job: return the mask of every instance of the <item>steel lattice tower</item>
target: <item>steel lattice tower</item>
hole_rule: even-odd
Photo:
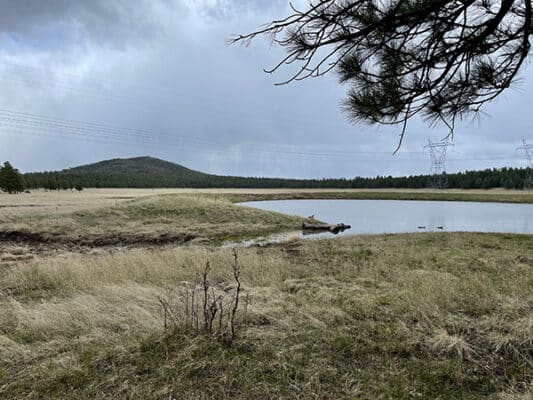
[[[447,187],[446,169],[445,164],[448,146],[454,146],[448,139],[438,142],[433,142],[428,139],[428,144],[423,148],[428,148],[430,152],[431,162],[430,176],[428,182],[428,188],[443,189]]]
[[[524,190],[533,190],[533,145],[528,144],[523,138],[523,145],[518,148],[517,147],[517,151],[523,153],[527,163],[525,179],[524,180]]]

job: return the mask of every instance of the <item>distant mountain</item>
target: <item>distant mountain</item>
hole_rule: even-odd
[[[330,187],[349,187],[344,179],[318,180],[306,180],[275,178],[241,177],[213,175],[190,169],[178,164],[151,157],[146,156],[131,158],[118,158],[80,166],[60,171],[28,173],[24,176],[28,188],[66,189],[78,186],[87,187],[102,187],[161,188],[170,187],[201,188],[307,188]]]
[[[220,187],[227,178],[203,173],[185,167],[181,165],[151,157],[145,156],[125,159],[120,158],[102,161],[59,171],[31,173],[25,174],[25,180],[29,187],[62,188],[70,188],[77,185],[84,187],[138,187],[143,188],[166,187]]]
[[[79,186],[85,187],[134,188],[423,188],[427,187],[429,179],[428,175],[420,175],[405,177],[379,176],[374,178],[356,177],[349,179],[310,179],[306,180],[273,178],[221,176],[208,174],[190,169],[178,164],[151,157],[137,157],[124,159],[118,158],[58,171],[29,173],[23,175],[28,188],[67,189]],[[499,187],[522,189],[529,176],[528,170],[516,168],[502,168],[479,171],[469,171],[447,175],[448,188],[479,188],[485,189]]]
[[[152,157],[144,156],[145,157],[125,158],[127,159],[118,158],[80,166],[61,171],[61,173],[72,174],[120,174],[143,173],[163,174],[167,173],[178,174],[184,176],[204,176],[209,175],[195,171],[178,164]]]

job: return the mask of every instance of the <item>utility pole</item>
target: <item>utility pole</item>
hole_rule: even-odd
[[[447,180],[445,163],[448,147],[454,145],[447,139],[437,142],[428,141],[428,145],[423,148],[428,148],[430,152],[431,162],[430,176],[428,182],[428,187],[435,189],[445,189],[447,186]]]
[[[526,172],[524,180],[524,190],[533,190],[533,145],[528,144],[524,138],[522,146],[518,147],[516,150],[524,155],[527,164],[526,168]]]

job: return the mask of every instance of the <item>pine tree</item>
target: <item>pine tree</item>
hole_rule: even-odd
[[[22,192],[24,189],[24,181],[22,176],[17,169],[13,168],[11,164],[6,161],[3,167],[0,168],[0,190],[10,193],[8,194]]]

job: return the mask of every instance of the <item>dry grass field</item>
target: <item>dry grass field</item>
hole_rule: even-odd
[[[293,196],[298,195],[315,197],[334,196],[359,198],[358,196],[374,197],[386,194],[390,196],[406,196],[417,197],[434,196],[453,199],[459,196],[485,201],[533,202],[533,193],[521,191],[497,189],[489,190],[452,190],[438,191],[427,189],[414,190],[404,189],[355,189],[351,190],[311,189],[86,189],[79,193],[69,191],[49,192],[42,190],[35,190],[30,193],[22,193],[14,195],[9,195],[0,192],[0,221],[13,220],[22,215],[37,215],[45,213],[54,214],[61,214],[89,209],[112,206],[143,197],[165,194],[190,194],[237,195],[265,197]]]
[[[231,251],[225,248],[183,247],[160,249],[137,249],[94,254],[59,256],[3,268],[0,274],[0,398],[13,399],[330,399],[530,399],[533,393],[533,243],[527,235],[440,234],[371,236],[319,241],[297,241],[265,248],[239,249],[244,291],[252,299],[246,320],[238,319],[237,338],[231,346],[211,337],[178,330],[164,330],[162,312],[157,299],[170,288],[195,280],[208,259],[211,263],[213,283],[223,287],[231,282]]]
[[[140,198],[165,194],[265,194],[269,195],[283,193],[315,193],[328,192],[329,190],[314,189],[310,190],[272,189],[86,189],[79,193],[74,191],[54,191],[34,190],[30,193],[22,193],[11,195],[0,192],[0,222],[8,220],[12,221],[21,216],[30,215],[53,214],[62,214],[90,209],[113,206],[129,201]]]
[[[219,244],[224,241],[232,241],[280,232],[293,231],[302,226],[302,218],[238,206],[225,197],[219,195],[197,194],[173,194],[150,196],[145,196],[138,193],[138,197],[108,206],[101,206],[109,200],[105,197],[91,197],[88,203],[79,202],[74,206],[77,211],[58,213],[41,212],[30,215],[21,208],[22,212],[0,221],[0,266],[50,255],[93,252],[99,249],[113,250],[114,248],[153,247],[189,244]],[[70,196],[79,196],[76,192]]]
[[[35,193],[9,197],[0,194],[0,204],[27,204],[0,221],[0,384],[0,399],[25,399],[449,399],[523,400],[533,398],[533,242],[529,235],[441,233],[363,236],[325,240],[294,240],[279,244],[238,249],[244,293],[251,301],[245,314],[241,308],[237,316],[237,335],[233,344],[181,327],[166,329],[159,299],[175,287],[196,284],[208,260],[211,267],[210,284],[222,290],[232,286],[232,251],[218,245],[223,241],[294,229],[302,219],[238,206],[234,201],[264,198],[398,196],[426,198],[433,192],[357,191],[341,192],[263,191],[157,192],[137,190],[88,190],[81,193]],[[481,196],[510,201],[529,201],[529,193],[495,192],[446,193],[447,197]],[[54,204],[63,211],[52,212]]]

